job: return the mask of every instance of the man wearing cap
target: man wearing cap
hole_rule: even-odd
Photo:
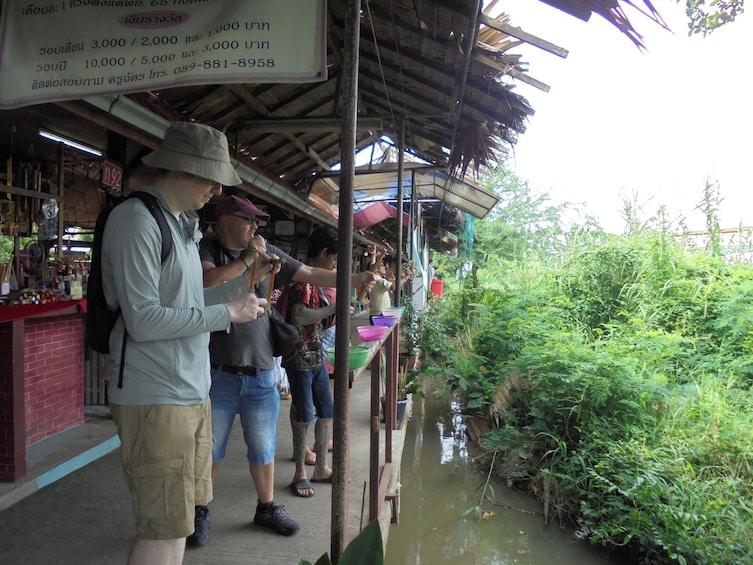
[[[250,474],[254,483],[258,499],[254,519],[256,525],[270,528],[282,535],[293,535],[299,530],[299,524],[286,515],[283,507],[274,503],[274,462],[280,399],[275,373],[269,317],[263,316],[247,323],[233,323],[229,332],[212,332],[210,344],[210,354],[212,369],[212,425],[214,434],[212,476],[216,476],[225,451],[236,413],[240,415],[246,443]],[[231,280],[247,269],[256,248],[285,260],[275,278],[275,286],[279,287],[294,282],[306,282],[319,286],[336,286],[336,272],[306,265],[266,242],[256,231],[258,218],[270,218],[245,198],[229,195],[216,206],[215,213],[217,238],[202,239],[200,252],[204,271],[204,285],[210,287]],[[209,537],[209,508],[197,504],[194,534],[187,539],[190,545],[206,545]],[[373,273],[365,272],[351,276],[352,287],[364,287],[369,290],[373,285]],[[269,281],[267,277],[255,286],[257,295],[267,298]]]
[[[131,198],[114,208],[108,219],[102,241],[103,288],[110,309],[120,308],[122,312],[110,336],[110,405],[121,443],[121,457],[136,516],[137,539],[128,558],[130,564],[180,564],[183,559],[186,538],[194,529],[194,506],[208,503],[212,497],[211,466],[210,366],[208,351],[209,333],[256,319],[267,302],[249,292],[249,276],[242,270],[225,284],[204,291],[197,243],[201,238],[196,210],[201,208],[226,185],[238,185],[241,181],[230,162],[226,135],[208,126],[180,121],[169,126],[161,146],[142,161],[160,171],[154,185],[142,189],[156,197],[172,233],[173,245],[169,256],[161,262],[161,230],[141,199]],[[121,362],[123,366],[122,389],[117,383]],[[121,345],[127,328],[127,348],[121,354]],[[263,275],[270,271],[271,265],[256,268]]]

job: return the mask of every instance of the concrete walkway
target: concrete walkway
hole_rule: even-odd
[[[29,472],[25,480],[14,483],[0,483],[0,562],[6,565],[54,564],[59,565],[105,565],[126,563],[135,532],[132,509],[119,460],[117,435],[106,410],[89,410],[86,423],[30,447],[27,457]],[[306,499],[294,496],[289,487],[294,471],[291,434],[288,415],[290,400],[283,400],[278,428],[275,499],[301,526],[301,532],[291,537],[284,537],[252,524],[257,497],[248,470],[240,425],[236,422],[226,457],[215,483],[210,543],[204,548],[186,550],[184,564],[297,564],[301,558],[314,562],[324,553],[330,553],[332,485],[315,484],[316,496]],[[368,482],[370,373],[367,369],[355,382],[351,391],[350,468],[348,530],[352,539],[368,520],[368,494],[364,485]],[[394,492],[399,486],[400,458],[404,442],[404,429],[393,432],[393,472],[388,490]],[[389,533],[390,505],[385,503],[381,518],[383,536]]]

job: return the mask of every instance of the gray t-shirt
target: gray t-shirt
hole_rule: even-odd
[[[212,365],[228,365],[250,367],[269,370],[274,369],[271,336],[268,316],[264,316],[252,321],[240,324],[230,324],[230,331],[216,331],[211,334],[210,345],[210,357]],[[203,239],[200,245],[201,262],[209,262],[217,266],[221,266],[238,257],[241,252],[223,249],[217,237]],[[304,264],[268,243],[266,252],[278,255],[286,260],[274,281],[275,287],[285,286],[291,283],[295,274]],[[256,285],[255,292],[259,297],[268,298],[270,276],[269,275]]]

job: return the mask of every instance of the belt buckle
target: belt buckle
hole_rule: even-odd
[[[249,367],[233,366],[233,373],[238,376],[242,376],[257,377],[258,375],[258,369],[254,367]]]

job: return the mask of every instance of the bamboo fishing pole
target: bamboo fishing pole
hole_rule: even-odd
[[[249,293],[254,292],[255,279],[256,271],[259,257],[259,253],[258,249],[254,248],[253,255],[252,260],[253,258],[253,263],[251,271],[249,286]]]
[[[274,267],[270,275],[270,279],[267,297],[268,302],[265,306],[264,311],[265,315],[267,312],[274,288],[274,278],[275,280],[274,266],[280,265],[286,263],[286,259],[270,255],[263,253],[265,259]],[[253,250],[253,264],[251,268],[251,272],[249,284],[249,293],[254,291],[256,271],[262,252],[260,252],[258,248],[254,247]]]
[[[274,283],[275,275],[274,270],[270,274],[270,279],[267,296],[267,302],[264,307],[264,314],[268,314],[269,307],[271,302],[272,294],[274,290]]]

